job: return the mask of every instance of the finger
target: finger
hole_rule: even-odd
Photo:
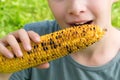
[[[0,43],[0,54],[2,54],[7,57],[9,58],[13,58],[13,56],[12,52],[9,51],[3,44],[4,43]]]
[[[6,37],[5,37],[1,39],[0,40],[0,44],[5,45],[3,46],[8,46],[8,44],[6,40]]]
[[[41,42],[40,41],[40,36],[36,33],[32,31],[28,31],[28,34],[31,40],[37,43]]]
[[[49,68],[50,64],[49,66],[49,63],[46,63],[36,66],[36,68],[44,69]]]
[[[21,51],[20,47],[17,40],[16,39],[13,35],[8,35],[7,40],[8,44],[10,45],[12,49],[14,54],[18,57],[22,57],[23,55]]]
[[[23,29],[20,29],[18,33],[20,40],[21,41],[24,48],[24,49],[28,51],[31,50],[31,46],[30,39],[27,32]]]

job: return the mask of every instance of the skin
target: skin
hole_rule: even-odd
[[[88,21],[92,20],[92,23],[90,24],[96,24],[103,28],[107,29],[107,30],[106,34],[102,40],[98,42],[84,50],[76,53],[75,54],[71,54],[71,57],[77,62],[84,65],[89,66],[98,66],[103,65],[110,61],[116,54],[120,47],[120,42],[119,44],[120,36],[117,34],[120,34],[120,32],[111,25],[111,8],[113,3],[117,1],[115,0],[97,0],[97,2],[94,0],[48,0],[49,5],[55,17],[55,18],[58,22],[62,28],[66,28],[71,26],[76,23],[84,23]],[[113,47],[113,43],[115,44]],[[116,40],[117,39],[119,40]]]
[[[106,35],[105,35],[103,39],[93,45],[82,51],[71,55],[72,58],[77,62],[84,65],[91,66],[99,66],[104,64],[111,60],[116,54],[120,47],[120,42],[119,44],[120,38],[120,36],[117,34],[120,34],[120,32],[111,25],[111,7],[115,0],[97,0],[97,3],[96,0],[48,0],[48,3],[51,10],[52,11],[55,18],[58,22],[61,27],[63,28],[67,28],[73,25],[73,24],[77,24],[79,23],[81,24],[89,21],[92,20],[92,23],[90,24],[96,24],[102,27],[103,28],[107,29]],[[13,49],[14,53],[17,57],[22,57],[22,53],[18,43],[19,40],[23,45],[24,49],[27,51],[31,50],[30,39],[35,42],[38,43],[39,43],[40,36],[36,33],[32,31],[27,31],[27,32],[23,29],[21,29],[19,30],[9,34],[0,40],[0,53],[9,58],[13,58],[13,53],[6,48],[6,46],[10,45]],[[48,68],[50,64],[46,63],[38,66],[36,67],[43,68]],[[24,35],[20,34],[23,33]],[[113,45],[114,42],[114,47]],[[89,64],[88,62],[89,59]],[[112,51],[109,51],[110,50]]]
[[[111,12],[110,14],[111,10],[111,4],[112,4],[111,0],[98,0],[96,4],[95,0],[48,0],[49,5],[54,15],[56,20],[57,20],[61,27],[65,28],[71,26],[70,24],[73,23],[81,23],[91,20],[93,20],[93,24],[97,24],[101,26],[101,27],[105,27],[107,24],[107,26],[111,26],[111,16],[110,18]]]

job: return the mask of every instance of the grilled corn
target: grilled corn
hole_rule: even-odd
[[[32,50],[30,51],[25,51],[20,42],[20,46],[21,48],[23,53],[23,57],[19,58],[15,56],[15,57],[11,59],[7,58],[0,54],[0,73],[8,73],[15,72],[32,67],[36,66],[37,65],[42,64],[49,61],[54,60],[67,55],[71,53],[73,53],[86,48],[96,42],[104,35],[105,31],[98,26],[94,25],[84,25],[80,26],[76,26],[68,28],[61,30],[48,34],[41,36],[40,40],[42,41],[38,44],[33,43],[35,42],[30,43],[32,44]],[[7,47],[11,50],[12,51],[11,47]]]

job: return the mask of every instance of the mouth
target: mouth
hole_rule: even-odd
[[[70,23],[70,26],[79,26],[87,24],[92,24],[93,22],[93,20],[91,20],[84,22],[79,22],[81,23],[78,22]]]

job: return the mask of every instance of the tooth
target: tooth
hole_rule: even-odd
[[[85,23],[74,23],[77,25],[83,24]]]

